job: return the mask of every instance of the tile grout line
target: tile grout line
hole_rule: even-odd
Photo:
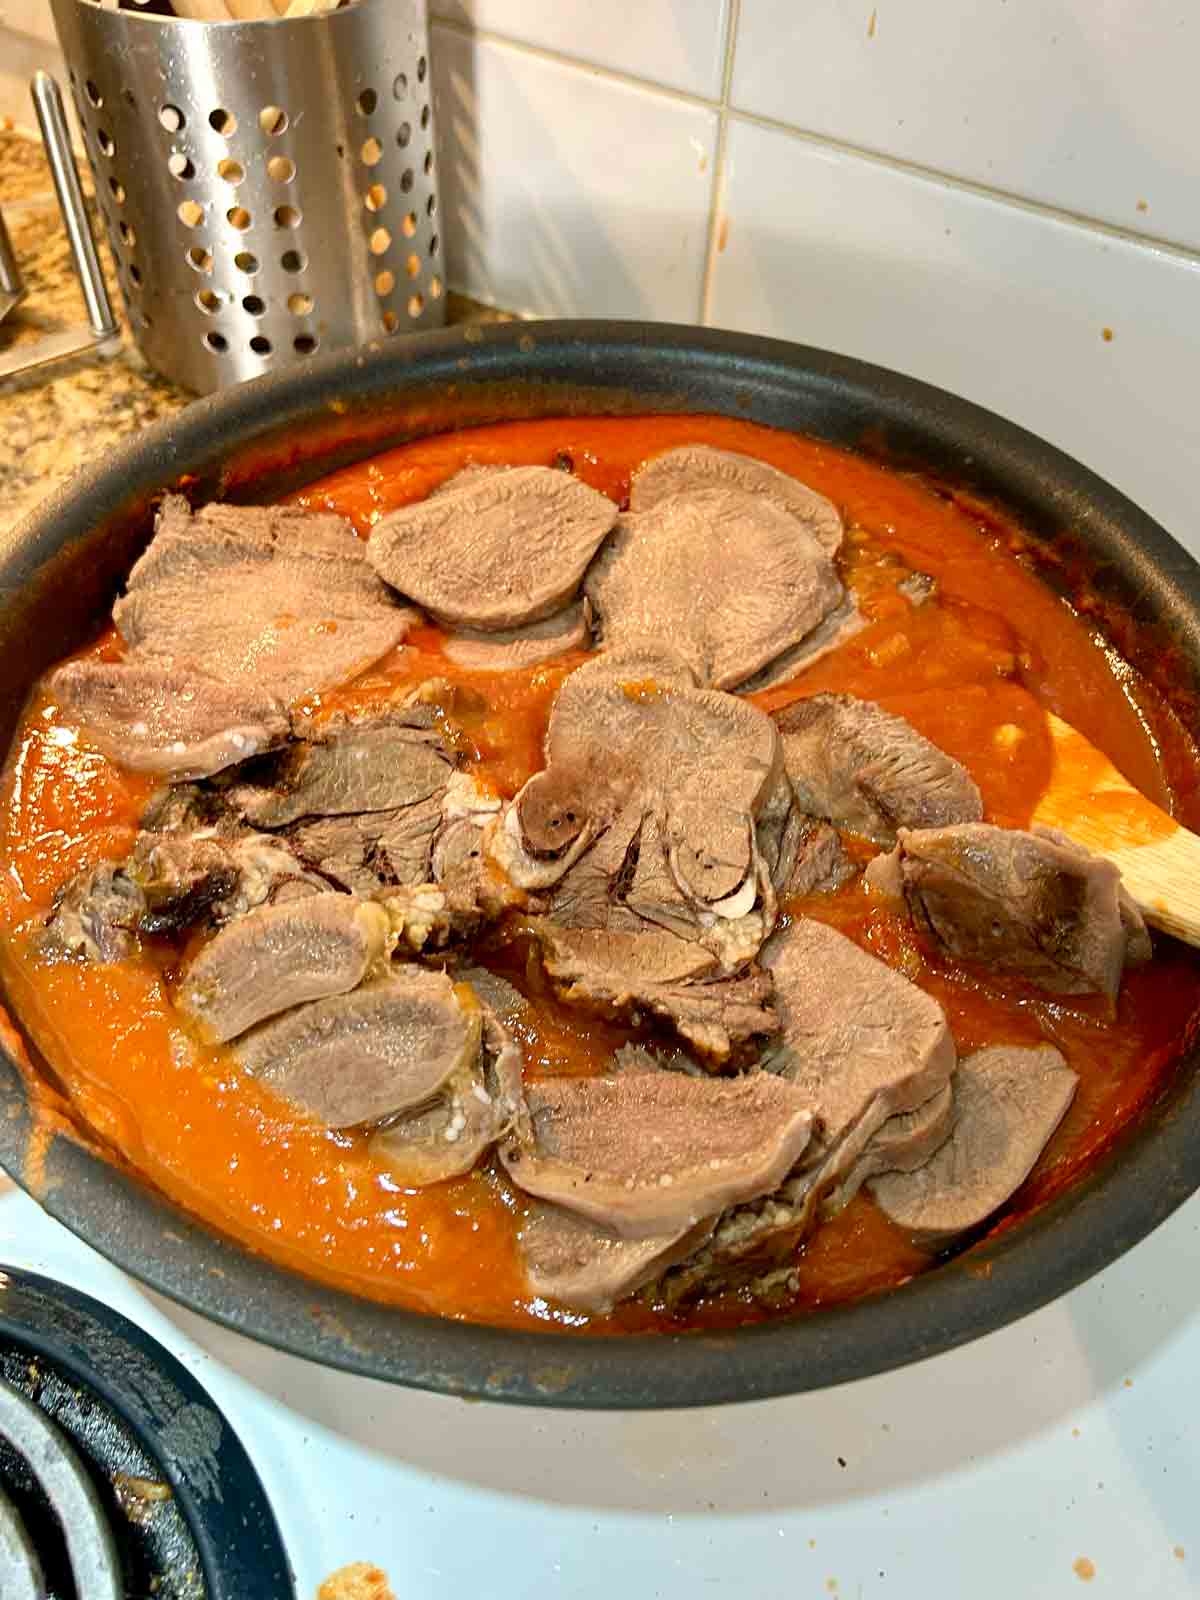
[[[698,318],[701,327],[709,324],[717,257],[721,247],[720,234],[726,186],[726,172],[730,100],[740,19],[741,0],[728,0],[729,5],[721,86],[721,97],[714,160],[704,265],[701,279]]]
[[[1066,224],[1200,266],[1200,246],[1191,247],[1047,202],[1035,200],[1012,191],[966,179],[842,140],[807,131],[780,119],[734,107],[725,100],[694,94],[636,75],[592,63],[546,47],[534,45],[491,30],[477,29],[461,21],[433,14],[430,22],[460,36],[512,49],[548,63],[582,71],[629,88],[650,92],[689,106],[716,112],[721,119],[720,137],[723,145],[725,126],[730,118],[762,129],[791,137],[813,148],[844,155],[882,169],[944,187],[958,193],[1017,208],[1030,215]],[[740,0],[730,2],[740,10]]]

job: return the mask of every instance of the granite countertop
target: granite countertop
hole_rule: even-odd
[[[0,527],[10,526],[34,507],[73,471],[133,432],[184,408],[195,396],[152,371],[132,343],[105,243],[100,246],[111,298],[122,325],[123,341],[114,355],[89,353],[0,380],[0,437],[5,445],[0,463]],[[0,324],[0,354],[33,342],[46,334],[86,323],[86,315],[42,145],[17,133],[0,129],[0,202],[28,292],[25,301]],[[448,322],[508,320],[507,315],[453,294],[448,297]]]

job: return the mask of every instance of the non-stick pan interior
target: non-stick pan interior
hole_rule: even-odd
[[[74,479],[0,543],[0,734],[6,746],[32,684],[45,668],[85,640],[103,616],[149,530],[154,498],[179,485],[193,498],[265,499],[408,438],[481,423],[549,415],[713,412],[816,435],[995,502],[1016,515],[1038,542],[1048,578],[1069,589],[1086,577],[1089,604],[1111,615],[1124,653],[1185,715],[1200,684],[1200,569],[1154,522],[1088,470],[1004,420],[927,386],[846,358],[782,343],[704,330],[616,323],[551,323],[451,330],[315,362],[199,402]],[[1011,1321],[1079,1283],[1142,1238],[1200,1185],[1200,1105],[1194,1051],[1183,1059],[1169,1089],[1085,1181],[1026,1221],[900,1289],[844,1307],[730,1333],[608,1338],[510,1332],[431,1318],[358,1299],[282,1271],[203,1227],[73,1139],[55,1135],[31,1171],[32,1122],[21,1074],[12,1058],[0,1058],[0,1163],[35,1190],[50,1213],[132,1274],[184,1304],[263,1341],[334,1366],[432,1390],[562,1406],[664,1407],[749,1399],[825,1386],[934,1355]]]

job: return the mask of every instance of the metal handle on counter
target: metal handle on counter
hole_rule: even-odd
[[[7,230],[2,213],[0,213],[0,295],[13,297],[6,309],[23,297],[25,291],[21,272]]]
[[[31,92],[75,266],[81,284],[90,325],[97,341],[116,335],[118,327],[108,295],[71,148],[61,95],[56,80],[40,69],[34,76]]]

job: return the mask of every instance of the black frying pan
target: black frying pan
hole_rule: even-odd
[[[548,415],[710,411],[813,434],[984,495],[1011,511],[1042,544],[1058,582],[1087,566],[1091,591],[1116,619],[1124,654],[1178,705],[1189,705],[1200,684],[1200,569],[1158,525],[1084,467],[1011,424],[945,393],[861,362],[765,339],[677,327],[595,321],[462,328],[320,360],[200,401],[75,478],[0,543],[0,745],[6,748],[35,677],[94,633],[149,531],[153,497],[187,477],[191,498],[265,499],[396,442],[457,426]],[[510,1332],[439,1320],[357,1299],[280,1270],[188,1219],[173,1206],[64,1136],[54,1138],[44,1164],[44,1207],[95,1248],[155,1289],[250,1336],[329,1365],[435,1391],[577,1407],[668,1407],[757,1398],[831,1385],[934,1355],[999,1327],[1069,1290],[1139,1241],[1200,1185],[1200,1051],[1185,1054],[1168,1088],[1085,1179],[1028,1220],[900,1289],[841,1308],[725,1334],[605,1338]],[[0,1055],[0,1164],[22,1182],[32,1128],[20,1073]]]

